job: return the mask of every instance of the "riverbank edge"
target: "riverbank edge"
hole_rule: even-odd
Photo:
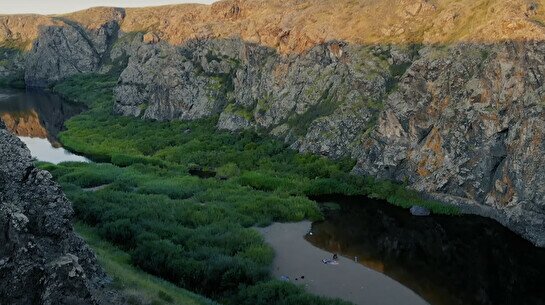
[[[270,245],[275,251],[275,256],[272,273],[275,277],[284,279],[305,288],[310,293],[331,298],[340,298],[359,305],[378,303],[385,305],[407,304],[416,305],[425,305],[430,304],[409,288],[385,274],[374,270],[362,264],[355,262],[350,258],[339,255],[338,261],[340,265],[329,265],[322,263],[323,259],[331,258],[331,253],[312,244],[304,238],[312,230],[312,222],[308,221],[292,223],[275,223],[263,228],[255,228],[264,238],[266,243]]]

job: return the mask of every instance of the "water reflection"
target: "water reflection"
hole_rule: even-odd
[[[410,288],[433,305],[449,305],[488,304],[492,305],[545,304],[545,290],[542,285],[545,281],[545,249],[537,248],[497,223],[485,218],[474,216],[453,217],[437,216],[420,218],[412,216],[406,211],[389,205],[364,198],[338,198],[331,197],[318,199],[340,202],[340,209],[329,209],[326,213],[326,221],[313,224],[312,235],[308,235],[307,239],[316,246],[331,252],[336,252],[351,258],[358,257],[359,262],[369,267],[386,274]]]
[[[32,156],[38,160],[52,163],[57,164],[63,162],[90,162],[87,158],[72,153],[68,151],[61,147],[54,147],[47,139],[26,137],[19,137],[27,146],[31,152]]]
[[[64,122],[68,119],[84,110],[83,107],[68,103],[57,95],[38,90],[32,91],[8,90],[1,89],[0,92],[0,118],[9,130],[18,135],[21,140],[26,143],[31,152],[32,156],[41,161],[56,163],[67,161],[77,161],[88,162],[86,158],[75,155],[62,148],[57,136],[64,127]]]

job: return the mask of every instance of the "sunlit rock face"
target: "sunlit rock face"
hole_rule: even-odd
[[[219,116],[218,128],[232,131],[254,129],[283,139],[295,149],[336,158],[350,157],[358,161],[353,173],[400,181],[433,197],[460,205],[464,210],[493,217],[540,246],[545,246],[545,202],[543,145],[544,109],[545,4],[541,1],[514,0],[412,1],[366,1],[332,0],[314,1],[226,0],[210,5],[185,5],[138,9],[99,8],[58,17],[0,16],[0,43],[20,46],[21,52],[4,53],[4,75],[24,75],[29,86],[48,86],[71,75],[83,73],[120,73],[115,95],[114,111],[119,114],[159,120],[189,120],[212,116]]]

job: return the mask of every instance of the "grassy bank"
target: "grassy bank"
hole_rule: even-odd
[[[104,163],[87,164],[67,163],[59,165],[43,164],[39,165],[51,172],[73,202],[79,220],[96,228],[97,235],[125,251],[133,265],[178,285],[228,304],[344,304],[343,302],[311,296],[298,287],[270,279],[269,270],[274,254],[252,226],[263,226],[275,221],[318,220],[321,216],[316,204],[307,197],[325,194],[365,195],[388,200],[392,203],[406,207],[416,204],[426,206],[438,213],[456,213],[456,209],[434,202],[422,200],[418,194],[398,184],[347,174],[354,164],[352,160],[332,161],[322,157],[298,154],[279,141],[250,132],[232,133],[216,131],[216,118],[187,122],[157,122],[112,115],[112,89],[116,79],[108,76],[87,75],[75,77],[56,86],[54,90],[72,100],[89,106],[90,110],[68,121],[67,130],[59,136],[66,147]]]
[[[179,305],[215,305],[216,303],[210,300],[182,289],[171,283],[156,277],[150,275],[132,266],[130,255],[100,238],[96,230],[82,223],[75,224],[76,231],[85,239],[87,243],[96,253],[100,263],[104,268],[108,275],[113,278],[115,287],[127,295],[128,302],[132,304],[143,304],[164,305],[168,304]]]
[[[256,285],[271,290],[263,292],[271,297],[287,293],[286,298],[298,301],[295,303],[277,303],[271,299],[264,303],[247,303],[252,304],[345,304],[312,296],[286,283],[270,282],[269,269],[273,256],[272,249],[264,243],[262,238],[252,227],[256,225],[265,225],[275,221],[298,221],[304,219],[316,219],[320,217],[315,203],[301,196],[293,196],[260,191],[232,182],[215,179],[206,179],[180,174],[181,168],[162,168],[154,165],[136,164],[125,167],[103,164],[64,163],[60,165],[39,164],[50,171],[72,201],[79,221],[96,228],[95,235],[119,247],[127,254],[123,254],[124,264],[129,262],[143,270],[197,293],[211,297],[227,304],[238,304],[242,300],[255,297]],[[125,278],[121,268],[110,273],[125,282],[133,280]],[[144,277],[142,285],[147,285],[148,280]],[[97,186],[105,186],[99,189],[89,189]],[[104,253],[98,251],[99,257],[103,257]]]

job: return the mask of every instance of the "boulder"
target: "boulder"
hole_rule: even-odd
[[[410,213],[414,216],[428,216],[431,214],[430,210],[424,207],[418,206],[412,206],[410,209]]]
[[[90,305],[111,304],[102,292],[109,280],[97,262],[95,255],[79,236],[74,233],[71,223],[73,211],[70,203],[63,194],[60,187],[53,181],[50,173],[34,167],[29,151],[23,143],[5,129],[3,123],[0,124],[0,303],[15,305],[62,305],[67,304]]]

